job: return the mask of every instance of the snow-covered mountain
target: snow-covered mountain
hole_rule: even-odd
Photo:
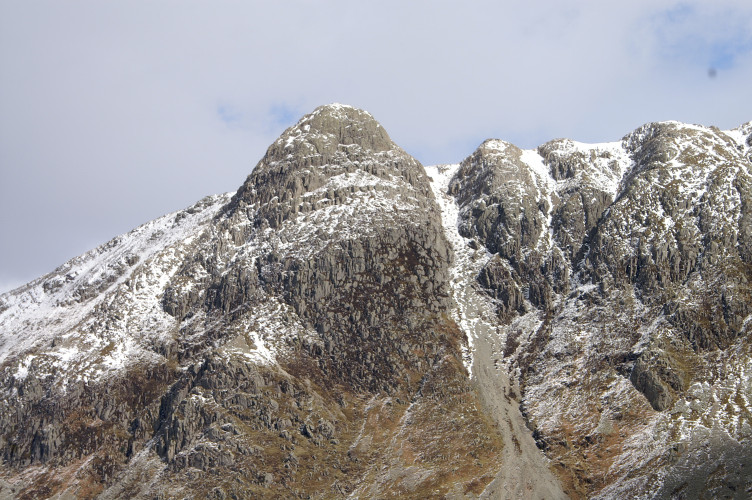
[[[751,350],[752,288],[752,122],[730,131],[672,122],[647,124],[614,143],[586,144],[560,139],[526,151],[500,140],[487,140],[460,164],[425,167],[395,144],[370,114],[347,105],[321,106],[281,135],[236,193],[207,197],[188,209],[159,218],[74,259],[49,274],[0,297],[0,452],[0,496],[15,498],[235,498],[439,497],[462,498],[640,498],[747,497],[752,494]]]

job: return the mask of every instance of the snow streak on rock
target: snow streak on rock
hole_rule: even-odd
[[[532,499],[543,498],[554,499],[567,498],[557,480],[549,469],[548,461],[536,446],[519,410],[518,393],[500,363],[503,343],[506,333],[504,326],[499,323],[493,301],[480,290],[477,281],[478,273],[488,262],[491,256],[483,246],[472,240],[461,236],[458,229],[459,208],[454,198],[447,193],[449,183],[459,169],[459,164],[426,167],[434,194],[440,206],[445,234],[454,251],[454,260],[450,268],[452,297],[454,302],[451,314],[468,339],[468,347],[464,353],[464,363],[480,394],[485,406],[498,426],[505,444],[499,470],[495,478],[482,493],[481,498],[520,499]]]
[[[454,251],[454,260],[450,268],[452,296],[455,306],[452,310],[452,317],[462,329],[468,339],[468,346],[463,353],[463,361],[469,373],[473,376],[473,360],[476,341],[479,335],[487,335],[497,330],[494,319],[495,315],[494,308],[488,297],[477,290],[476,277],[491,256],[485,249],[476,245],[472,248],[472,240],[462,237],[458,230],[458,222],[459,208],[453,197],[447,193],[449,183],[459,168],[459,164],[449,165],[428,166],[426,170],[432,180],[431,185],[435,197],[440,207],[443,226],[446,237]]]

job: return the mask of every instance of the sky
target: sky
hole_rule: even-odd
[[[189,206],[206,195],[236,190],[278,135],[320,104],[339,102],[366,109],[386,128],[393,140],[426,165],[459,162],[487,138],[500,138],[529,149],[561,136],[584,142],[613,142],[647,121],[676,120],[730,129],[752,120],[752,4],[749,0],[612,2],[560,0],[518,1],[251,1],[131,0],[127,2],[0,0],[0,294],[53,270],[67,260],[158,216]]]

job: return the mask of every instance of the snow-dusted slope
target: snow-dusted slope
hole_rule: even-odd
[[[96,380],[141,359],[155,362],[152,345],[157,342],[167,342],[174,332],[177,322],[162,310],[161,296],[166,285],[181,263],[182,256],[232,195],[209,196],[188,209],[163,216],[66,263],[55,271],[24,286],[0,296],[0,360],[17,380],[23,380],[31,371],[39,378],[55,377],[63,386],[78,380]],[[102,316],[104,310],[117,311],[116,315]]]

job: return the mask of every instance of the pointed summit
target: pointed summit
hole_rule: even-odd
[[[434,201],[425,170],[420,163],[392,141],[382,126],[366,111],[340,104],[331,104],[319,107],[286,130],[268,149],[265,155],[237,193],[229,208],[233,212],[242,207],[253,208],[251,216],[257,225],[269,224],[272,228],[300,213],[306,213],[331,204],[338,205],[352,199],[354,193],[379,192],[377,197],[408,205],[410,209],[424,208]]]
[[[366,111],[351,106],[340,104],[329,104],[317,108],[311,113],[303,117],[297,124],[285,131],[275,144],[284,141],[286,145],[299,139],[311,139],[316,136],[326,136],[329,145],[357,145],[365,149],[377,152],[393,149],[395,146],[383,127]]]
[[[277,140],[269,147],[265,156],[257,168],[263,163],[272,164],[277,161],[290,159],[290,155],[309,158],[312,165],[320,165],[345,147],[357,146],[364,152],[376,153],[399,149],[392,141],[383,127],[366,111],[343,104],[329,104],[317,108],[312,112],[304,116],[294,125],[285,130]]]

